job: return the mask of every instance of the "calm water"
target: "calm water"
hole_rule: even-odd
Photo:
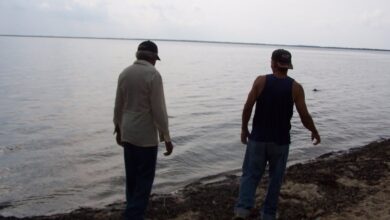
[[[122,149],[114,144],[112,116],[117,77],[121,70],[133,62],[137,41],[0,37],[0,215],[11,215],[20,216],[49,214],[69,211],[81,206],[101,207],[115,201],[124,200],[124,174]],[[162,157],[163,147],[160,151],[154,192],[166,193],[177,189],[191,181],[202,177],[240,168],[245,148],[239,142],[241,111],[247,95],[256,76],[270,72],[270,54],[276,47],[221,44],[166,42],[158,42],[162,61],[156,64],[163,76],[172,135],[176,147],[173,156]],[[295,111],[293,121],[290,163],[311,159],[323,153],[360,146],[374,140],[390,137],[390,52],[296,48],[288,48],[293,54],[294,70],[289,74],[303,85],[306,92],[307,104],[323,139],[321,146],[312,147],[310,139],[310,133],[303,128]]]

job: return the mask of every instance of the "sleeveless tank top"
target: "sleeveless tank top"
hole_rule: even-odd
[[[252,125],[252,131],[249,137],[251,140],[261,142],[273,142],[280,145],[290,144],[290,138],[291,120],[293,113],[293,108],[294,104],[292,94],[292,86],[294,81],[291,77],[279,78],[276,77],[272,74],[267,74],[265,85],[259,97],[257,97],[255,113]]]

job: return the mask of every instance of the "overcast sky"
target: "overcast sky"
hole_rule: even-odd
[[[163,39],[176,39],[222,41],[260,43],[329,46],[390,49],[390,0],[385,0],[0,0],[0,34],[55,35],[76,36],[112,37]]]

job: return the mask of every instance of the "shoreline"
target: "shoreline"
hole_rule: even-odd
[[[222,41],[194,40],[196,39],[172,39],[156,38],[152,39],[142,38],[134,37],[136,38],[125,37],[89,36],[73,36],[51,35],[40,35],[18,34],[0,34],[0,37],[19,37],[42,38],[53,38],[76,39],[84,39],[107,40],[132,40],[141,41],[148,40],[157,41],[176,42],[199,43],[229,44],[242,45],[262,46],[285,47],[297,47],[319,49],[331,49],[338,50],[371,51],[386,52],[390,52],[390,49],[378,48],[352,47],[330,46],[309,45],[291,44],[266,43],[246,42]]]
[[[345,151],[340,151],[328,153],[303,163],[298,163],[288,167],[286,173],[279,200],[279,219],[319,219],[323,220],[344,219],[376,219],[380,220],[390,219],[390,175],[390,138],[371,143],[367,145]],[[233,215],[233,207],[238,195],[239,176],[237,176],[237,171],[229,171],[224,173],[200,179],[171,194],[152,194],[145,219],[230,219]],[[120,202],[109,205],[102,209],[86,208],[80,208],[69,213],[21,218],[0,216],[0,220],[68,220],[95,219],[99,220],[108,219],[121,219],[121,214],[125,203]],[[248,219],[256,219],[264,196],[268,181],[268,177],[264,176],[258,188],[256,195],[256,205]]]

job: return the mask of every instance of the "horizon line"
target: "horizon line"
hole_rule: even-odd
[[[377,51],[390,52],[390,49],[368,48],[347,47],[327,46],[305,45],[282,44],[266,43],[241,42],[225,41],[215,41],[201,40],[179,39],[168,39],[150,38],[152,39],[146,38],[139,38],[117,37],[101,37],[79,36],[73,36],[51,35],[45,35],[11,34],[0,34],[0,37],[21,37],[44,38],[57,38],[80,39],[89,39],[112,40],[150,40],[157,41],[178,42],[182,42],[205,43],[227,44],[248,45],[271,46],[278,46],[299,47],[310,48],[329,49],[360,50],[373,51]]]

